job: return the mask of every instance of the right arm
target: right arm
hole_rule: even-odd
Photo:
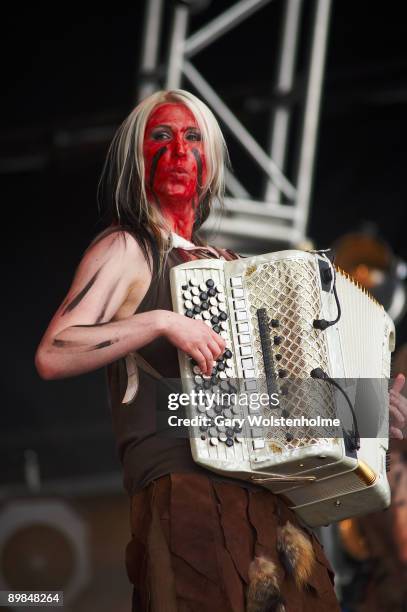
[[[76,375],[97,369],[122,357],[148,344],[160,335],[164,336],[177,347],[189,354],[200,366],[204,373],[212,370],[212,361],[218,357],[224,349],[224,340],[201,322],[193,320],[170,311],[158,310],[128,316],[119,320],[114,319],[130,293],[140,302],[150,281],[151,273],[140,247],[131,235],[126,233],[124,241],[118,232],[107,236],[88,249],[79,266],[68,294],[51,321],[37,350],[35,361],[40,376],[46,379],[62,378]]]

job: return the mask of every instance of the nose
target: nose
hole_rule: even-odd
[[[181,135],[181,137],[177,137],[174,142],[174,146],[173,151],[174,151],[174,155],[178,157],[182,157],[186,155],[186,145],[184,140]]]

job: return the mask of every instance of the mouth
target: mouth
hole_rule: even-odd
[[[169,170],[169,173],[176,176],[188,176],[189,174],[187,171],[181,168],[174,168]]]

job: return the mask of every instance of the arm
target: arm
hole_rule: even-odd
[[[212,368],[212,362],[224,348],[224,341],[200,321],[191,321],[173,312],[158,310],[129,316],[120,320],[114,320],[116,314],[125,301],[130,292],[141,300],[150,280],[151,274],[140,247],[131,235],[125,233],[125,240],[116,232],[107,236],[91,247],[85,254],[79,266],[68,294],[51,321],[37,350],[35,361],[38,372],[45,379],[63,378],[95,370],[149,343],[160,335],[164,335],[176,346],[191,355],[201,365],[204,372]]]

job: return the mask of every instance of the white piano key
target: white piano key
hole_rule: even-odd
[[[249,332],[249,324],[246,322],[242,323],[238,323],[237,325],[237,329],[238,333],[245,333]]]
[[[240,355],[243,356],[248,356],[252,354],[252,349],[250,345],[245,345],[247,346],[241,346],[240,349]]]
[[[235,314],[236,321],[242,321],[247,320],[248,316],[247,315],[247,311],[245,310],[238,310],[240,311],[236,311]]]

